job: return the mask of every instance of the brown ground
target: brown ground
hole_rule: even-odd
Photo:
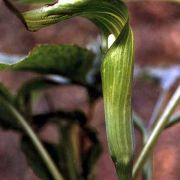
[[[179,6],[173,3],[133,3],[129,5],[131,17],[131,23],[135,32],[136,46],[136,63],[142,66],[153,65],[157,66],[177,64],[180,57],[180,39],[180,17]],[[40,43],[75,43],[81,46],[85,46],[90,41],[96,37],[98,32],[94,25],[84,19],[78,18],[44,29],[35,33],[27,32],[22,25],[5,7],[2,1],[0,1],[0,52],[23,54],[27,53],[31,48]],[[180,151],[180,145],[179,136],[180,124],[177,125],[164,131],[155,149],[154,158],[154,180],[180,180],[180,159],[179,155]],[[17,134],[10,132],[0,131],[0,180],[36,180],[36,178],[28,167],[18,144],[19,138]],[[96,104],[94,110],[94,114],[92,118],[92,125],[98,129],[99,135],[104,147],[104,152],[98,164],[97,179],[112,180],[117,179],[113,165],[107,152],[106,138],[105,134],[103,110],[103,103],[101,98]],[[160,92],[160,88],[156,83],[137,81],[134,85],[134,109],[147,121],[153,109],[154,104]],[[89,109],[87,102],[87,94],[83,88],[75,87],[59,88],[53,89],[53,101],[56,106],[64,108],[76,109],[79,108],[88,113]],[[21,83],[31,76],[31,74],[26,75],[19,73],[2,72],[0,75],[0,81],[4,82],[8,87],[15,91]],[[40,135],[52,139],[56,139],[56,133],[53,133],[55,128],[49,125]],[[36,111],[40,111],[47,110],[47,105],[43,103],[44,99],[42,98],[41,103],[37,105],[38,109],[35,107]],[[45,93],[51,94],[52,90]],[[140,143],[138,140],[137,147]]]

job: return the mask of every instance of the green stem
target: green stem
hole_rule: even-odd
[[[153,178],[153,164],[152,160],[153,158],[151,154],[151,157],[148,158],[143,168],[142,177],[143,180],[152,180]]]
[[[133,114],[133,121],[134,125],[138,130],[140,132],[142,137],[143,137],[143,143],[145,138],[146,139],[147,136],[148,138],[147,130],[144,124],[144,122],[141,117],[139,117],[134,111]]]
[[[75,149],[73,149],[77,147],[74,147],[76,139],[76,134],[73,134],[75,130],[76,124],[67,123],[69,124],[64,124],[62,125],[61,123],[60,128],[61,136],[60,147],[61,153],[63,157],[64,165],[64,167],[63,172],[67,174],[65,174],[65,179],[74,180],[78,180],[79,178],[78,171],[78,167]]]
[[[137,128],[141,135],[143,139],[143,144],[145,145],[148,139],[150,133],[149,132],[148,133],[149,129],[146,129],[146,128],[143,122],[144,122],[134,111],[133,113],[133,118],[134,126]],[[146,162],[143,168],[142,172],[143,180],[152,180],[153,178],[153,170],[152,157],[149,157]],[[176,114],[172,116],[168,122],[168,124],[164,127],[167,128],[172,127],[174,125],[179,122],[180,122],[180,113],[176,113]]]
[[[79,146],[78,137],[79,133],[78,132],[78,126],[75,124],[74,123],[70,129],[69,139],[71,146],[71,154],[70,158],[72,155],[72,159],[71,157],[69,164],[71,164],[72,168],[73,179],[71,180],[78,180],[79,178],[78,169],[79,171],[79,161],[80,163],[79,158],[80,158],[79,155],[79,151],[78,146],[79,148],[78,144]],[[72,163],[72,160],[74,160],[74,163]]]
[[[176,113],[176,114],[172,116],[168,122],[168,125],[167,123],[166,128],[168,128],[174,125],[179,122],[180,122],[180,113]]]
[[[157,124],[153,130],[149,138],[140,155],[137,161],[134,166],[133,171],[133,178],[135,178],[136,177],[138,172],[142,167],[147,159],[151,151],[158,139],[165,126],[167,125],[168,121],[176,106],[179,103],[180,99],[180,86],[179,86],[174,94],[166,107],[164,112],[159,119]]]
[[[154,108],[154,110],[150,119],[148,126],[149,129],[152,129],[154,127],[157,122],[157,120],[159,116],[161,111],[164,104],[164,102],[166,98],[169,91],[167,90],[163,90],[160,95]]]
[[[149,134],[149,129],[146,128],[144,124],[144,122],[134,111],[133,113],[133,121],[135,126],[139,131],[141,134],[143,141],[143,145],[145,145],[148,139],[150,132]],[[149,157],[145,164],[143,168],[142,173],[143,180],[152,180],[153,172],[152,157]]]
[[[153,178],[153,156],[154,155],[150,154],[148,159],[146,161],[144,167],[143,165],[142,178],[144,180],[152,180]],[[147,142],[150,135],[150,130],[148,129],[147,128],[146,133],[143,138],[143,145],[145,146]]]
[[[63,180],[63,178],[56,167],[48,153],[43,146],[36,135],[26,121],[22,116],[9,102],[2,98],[0,100],[3,101],[4,104],[22,127],[26,133],[30,138],[40,155],[50,172],[54,178],[54,180]]]

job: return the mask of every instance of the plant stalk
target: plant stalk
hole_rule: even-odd
[[[167,125],[166,124],[166,128],[172,127],[174,125],[179,122],[180,122],[180,112],[175,114],[170,118],[170,119]]]
[[[173,112],[177,104],[179,103],[180,99],[180,84],[179,86],[174,94],[167,105],[164,112],[159,119],[156,126],[154,128],[149,138],[140,155],[134,166],[133,171],[133,178],[134,180],[139,171],[143,166],[148,157],[151,152],[161,133],[167,124],[171,115]]]
[[[142,174],[142,179],[145,180],[152,180],[153,178],[153,156],[154,155],[150,154],[143,167]],[[146,133],[143,137],[143,146],[145,146],[147,142],[150,135],[150,131],[147,127],[146,132]]]
[[[5,99],[1,98],[1,102],[2,100],[4,104],[22,127],[31,140],[46,165],[54,179],[55,180],[63,180],[63,178],[55,165],[48,153],[45,149],[40,141],[29,125],[19,112],[7,101]]]
[[[148,128],[151,129],[155,126],[155,123],[157,123],[157,120],[160,114],[160,112],[164,104],[164,102],[166,98],[169,91],[167,90],[163,90],[160,95],[154,108],[153,113],[150,119],[148,124]]]
[[[77,180],[80,178],[77,170],[78,170],[77,156],[76,156],[78,152],[77,151],[77,144],[75,144],[77,141],[77,133],[76,124],[67,123],[69,124],[64,123],[66,124],[60,124],[60,128],[61,136],[60,146],[59,148],[62,155],[63,160],[62,160],[64,163],[64,168],[61,170],[65,173],[64,175],[65,179],[73,180]]]
[[[133,121],[136,128],[137,128],[141,135],[142,136],[143,146],[145,145],[148,139],[150,133],[148,128],[145,127],[144,122],[134,111],[133,113]],[[152,161],[152,157],[149,157],[144,166],[142,172],[142,176],[143,180],[152,180],[153,174],[153,168]]]
[[[151,154],[151,157],[148,158],[143,168],[142,175],[142,179],[145,180],[152,180],[153,178],[153,158]]]

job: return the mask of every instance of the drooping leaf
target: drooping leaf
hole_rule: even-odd
[[[0,127],[4,129],[15,130],[19,130],[19,126],[15,120],[11,115],[11,113],[10,115],[8,109],[4,104],[4,100],[3,102],[2,98],[8,101],[9,103],[14,104],[14,98],[13,96],[5,86],[1,83],[0,84]]]
[[[18,63],[16,64],[10,65],[0,64],[0,70],[7,69],[9,69],[21,71],[33,71],[38,73],[49,74],[55,74],[64,76],[69,78],[75,81],[82,82],[86,81],[86,76],[92,65],[94,56],[90,51],[86,50],[74,45],[75,46],[65,45],[40,45],[32,50],[32,51],[28,56]]]
[[[1,82],[0,85],[0,96],[1,96],[7,100],[8,101],[12,103],[14,102],[14,98],[12,94],[9,92],[8,88],[6,88]]]
[[[60,135],[59,152],[61,154],[60,159],[60,164],[61,172],[62,172],[65,179],[80,179],[79,168],[76,156],[76,150],[74,146],[74,139],[75,141],[77,137],[76,136],[74,133],[74,128],[78,126],[77,125],[73,123],[65,123],[60,125]]]
[[[83,155],[82,161],[83,173],[82,173],[84,178],[87,179],[92,179],[93,173],[93,171],[98,160],[102,152],[102,149],[101,144],[98,138],[97,133],[94,129],[88,126],[84,126],[83,129],[84,133],[90,141],[91,142],[91,146],[89,148]]]
[[[5,106],[4,105],[3,101],[1,101],[1,96],[0,99],[0,128],[2,128],[6,130],[12,130],[19,131],[21,129],[19,125],[11,114],[9,114],[9,111],[7,107]]]
[[[37,152],[37,151],[34,147],[34,146],[31,141],[27,136],[23,136],[21,140],[21,148],[24,153],[26,156],[27,161],[30,166],[36,175],[40,177],[43,180],[54,180],[54,179],[51,175],[43,161]],[[59,158],[58,150],[56,146],[57,145],[55,145],[48,143],[44,142],[43,144],[46,149],[53,160],[58,166]]]
[[[114,1],[110,0],[79,0],[65,1],[61,0],[54,4],[55,5],[47,6],[43,7],[39,9],[28,11],[22,14],[7,0],[4,0],[4,1],[11,11],[12,10],[25,25],[28,30],[33,31],[38,30],[49,25],[54,24],[61,21],[69,19],[76,16],[81,16],[89,19],[92,21],[101,28],[102,32],[106,35],[108,35],[112,33],[117,36],[119,34],[128,18],[128,15],[126,6],[121,1],[117,0]]]
[[[131,91],[133,68],[133,35],[130,26],[129,27],[127,8],[120,0],[76,0],[62,4],[60,0],[56,4],[27,12],[22,14],[16,13],[29,30],[34,31],[52,24],[77,16],[81,16],[87,18],[92,21],[102,30],[104,37],[106,37],[111,34],[115,35],[116,40],[112,46],[108,48],[103,48],[104,52],[104,59],[102,67],[102,77],[106,124],[107,134],[109,146],[112,158],[116,167],[119,178],[126,180],[132,179],[132,169],[133,147],[133,136],[131,102],[131,97],[132,93]]]
[[[62,120],[63,119],[69,121],[70,125],[72,123],[76,123],[80,126],[85,126],[83,125],[87,123],[87,121],[85,116],[82,112],[78,111],[74,111],[72,112],[59,110],[58,111],[46,113],[35,115],[33,117],[33,124],[34,124],[38,127],[40,128],[44,126],[48,121],[53,122],[58,122]]]
[[[86,117],[83,113],[79,111],[69,112],[59,111],[55,111],[57,112],[53,112],[41,114],[33,116],[33,123],[36,127],[40,128],[44,126],[47,122],[55,122],[62,125],[59,126],[62,126],[60,133],[61,133],[60,148],[60,166],[61,170],[66,178],[70,177],[69,176],[68,171],[69,173],[69,169],[68,165],[69,161],[69,157],[72,157],[72,155],[70,152],[70,148],[72,148],[70,141],[70,134],[71,130],[70,130],[74,124],[77,124],[83,134],[83,136],[90,144],[89,148],[84,152],[83,153],[82,158],[82,162],[77,162],[82,165],[81,169],[82,171],[82,175],[84,179],[91,179],[91,176],[94,169],[95,165],[101,154],[102,149],[97,133],[92,127],[88,126]],[[81,147],[85,146],[81,143]]]
[[[35,92],[43,90],[50,87],[59,85],[60,84],[56,82],[47,78],[43,77],[42,78],[38,78],[32,79],[24,83],[19,89],[16,95],[15,99],[15,103],[18,109],[23,113],[25,117],[31,116],[32,98],[32,94]]]

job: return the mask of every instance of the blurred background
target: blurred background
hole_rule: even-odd
[[[161,81],[154,81],[135,78],[133,93],[133,109],[144,119],[146,124],[150,118],[159,96],[161,95],[163,88],[170,87],[173,93],[179,82],[178,75],[180,71],[180,6],[172,2],[158,2],[152,1],[144,2],[137,2],[127,3],[129,9],[131,24],[134,30],[135,42],[135,76],[137,76],[145,69],[151,68],[150,73],[160,78]],[[82,47],[92,46],[98,44],[98,37],[99,33],[97,28],[90,22],[81,18],[75,18],[49,27],[36,32],[28,32],[17,18],[5,7],[3,2],[0,0],[0,59],[3,54],[23,56],[27,54],[32,48],[38,44],[76,44]],[[112,180],[116,180],[115,170],[108,153],[106,140],[104,120],[103,102],[100,97],[93,107],[89,107],[87,93],[84,88],[76,86],[68,86],[64,87],[57,87],[46,90],[33,108],[34,113],[47,112],[49,107],[46,101],[47,97],[50,98],[54,108],[61,108],[71,110],[81,109],[89,118],[89,123],[97,129],[99,137],[103,146],[103,152],[98,162],[97,173],[97,179]],[[179,169],[180,165],[180,138],[179,134],[180,130],[180,123],[164,131],[161,136],[155,149],[153,162],[154,166],[154,180],[180,180],[180,173]],[[38,180],[29,167],[19,145],[19,135],[11,131],[6,131],[0,130],[0,180]],[[32,77],[37,75],[32,73],[8,72],[0,72],[0,82],[2,82],[15,93],[18,88],[24,82]],[[56,127],[49,123],[42,130],[38,135],[50,141],[56,141],[57,137]],[[140,149],[141,143],[139,134],[135,132],[137,137],[136,146],[136,154]],[[166,95],[169,97],[171,93]],[[176,111],[180,110],[178,107]],[[33,7],[27,7],[30,9]]]

